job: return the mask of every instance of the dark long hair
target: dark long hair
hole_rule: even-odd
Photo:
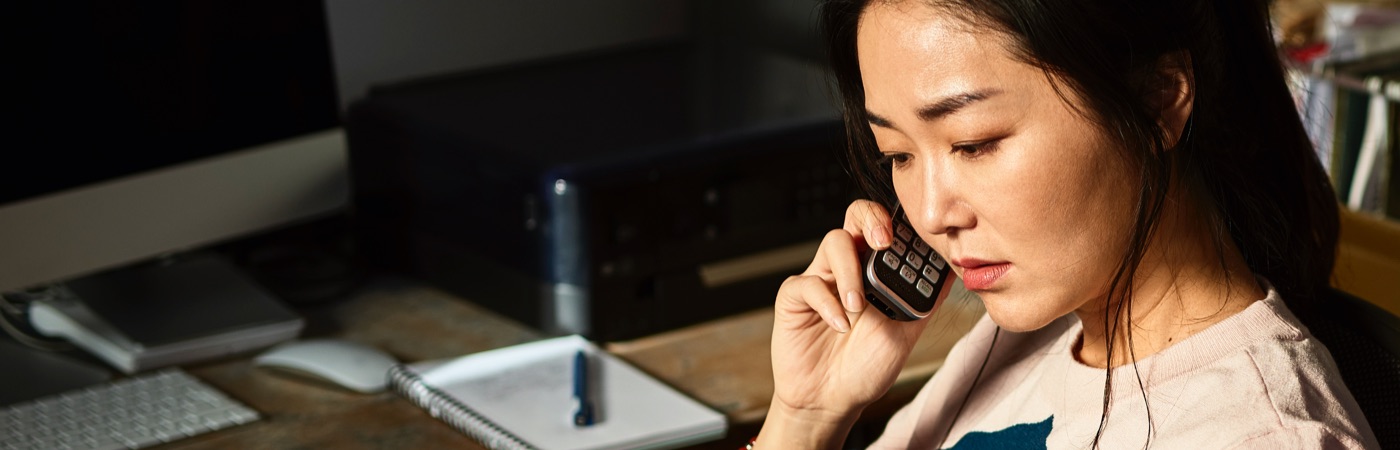
[[[1085,115],[1119,143],[1140,175],[1133,233],[1109,287],[1108,306],[1114,306],[1105,318],[1111,362],[1113,343],[1124,317],[1131,317],[1132,281],[1161,217],[1162,206],[1170,188],[1177,188],[1198,200],[1210,222],[1222,270],[1226,270],[1225,250],[1233,244],[1253,273],[1268,279],[1292,308],[1312,309],[1311,303],[1328,284],[1335,259],[1338,229],[1338,205],[1329,180],[1316,156],[1297,113],[1272,36],[1266,0],[1185,0],[1172,2],[1105,0],[920,0],[972,26],[1008,37],[1007,50],[1018,59],[1042,69],[1064,97],[1081,99]],[[889,205],[894,196],[888,168],[876,164],[877,149],[867,119],[855,39],[860,17],[870,0],[828,0],[823,6],[821,23],[844,112],[850,169],[868,195]],[[1163,86],[1159,66],[1164,57],[1188,61],[1194,93],[1193,111],[1181,136],[1165,136],[1152,98]],[[1105,416],[1109,407],[1111,378],[1105,387]]]

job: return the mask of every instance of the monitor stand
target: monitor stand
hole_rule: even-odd
[[[304,321],[219,255],[201,254],[171,262],[165,261],[118,269],[77,279],[51,289],[29,304],[29,318],[34,328],[45,335],[65,338],[127,374],[153,368],[198,362],[262,348],[295,338],[303,327]]]

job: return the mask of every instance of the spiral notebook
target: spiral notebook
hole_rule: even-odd
[[[724,437],[727,426],[725,417],[602,350],[578,335],[538,341],[449,359],[398,365],[389,370],[394,390],[438,418],[493,449],[587,450],[592,449],[658,449],[673,448]],[[573,361],[579,349],[590,356],[596,425],[584,427],[574,426]]]

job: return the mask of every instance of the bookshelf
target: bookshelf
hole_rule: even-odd
[[[1342,206],[1340,244],[1332,282],[1335,287],[1372,302],[1396,315],[1400,315],[1400,254],[1400,135],[1397,131],[1400,113],[1400,56],[1390,68],[1390,76],[1375,74],[1388,70],[1372,61],[1367,61],[1368,66],[1382,68],[1376,71],[1356,71],[1356,66],[1336,65],[1305,73],[1313,97],[1300,100],[1301,112],[1318,149],[1318,154],[1328,169]],[[1380,147],[1364,148],[1367,140],[1380,142]],[[1380,120],[1372,116],[1381,107],[1386,108]],[[1357,188],[1358,183],[1366,183],[1370,190]],[[1370,167],[1363,164],[1364,158],[1371,158]],[[1368,170],[1370,175],[1363,178],[1360,173]],[[1378,139],[1375,133],[1383,133],[1383,139]],[[1328,101],[1319,103],[1318,97]]]
[[[1301,115],[1322,161],[1328,170],[1338,194],[1338,200],[1350,210],[1394,221],[1400,221],[1400,125],[1400,70],[1400,51],[1380,57],[1343,64],[1320,63],[1309,69],[1292,66]]]
[[[1302,119],[1323,164],[1327,167],[1342,206],[1340,246],[1333,285],[1400,315],[1400,2],[1311,2],[1283,0],[1275,6],[1275,21],[1281,25],[1280,44],[1288,61]]]

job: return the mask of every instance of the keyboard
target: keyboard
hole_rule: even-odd
[[[259,416],[255,411],[179,369],[167,369],[157,372],[146,373],[104,384],[0,408],[0,449],[131,449],[148,447],[258,420]]]

